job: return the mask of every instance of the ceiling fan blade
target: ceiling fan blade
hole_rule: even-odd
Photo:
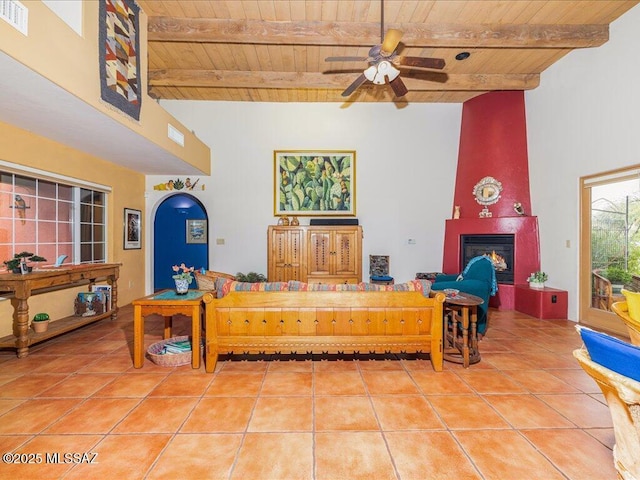
[[[382,55],[386,56],[390,56],[396,49],[403,35],[402,31],[395,29],[389,29],[386,33],[383,40],[381,47],[381,51]]]
[[[358,87],[364,83],[367,79],[364,74],[363,72],[356,80],[343,91],[341,95],[344,97],[347,97],[351,95]]]
[[[444,59],[439,58],[419,57],[405,56],[401,56],[394,59],[393,63],[397,65],[401,65],[405,66],[435,69],[443,69],[445,65]]]
[[[395,93],[396,97],[403,97],[408,91],[404,83],[401,79],[399,75],[396,78],[391,81],[390,80],[390,85]]]
[[[364,61],[368,60],[368,57],[345,56],[344,56],[341,56],[337,57],[329,57],[325,58],[325,61],[328,62],[351,61]]]

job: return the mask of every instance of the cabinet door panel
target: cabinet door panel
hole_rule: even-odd
[[[308,275],[327,275],[332,274],[331,269],[331,260],[333,256],[331,248],[331,236],[330,232],[313,231],[309,235],[309,250],[307,262],[308,262]]]
[[[335,232],[336,236],[335,241],[336,261],[334,274],[338,275],[357,274],[357,269],[359,252],[357,247],[356,234],[355,232]]]

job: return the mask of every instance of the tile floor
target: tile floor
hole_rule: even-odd
[[[142,370],[131,367],[132,308],[125,306],[116,321],[106,320],[33,347],[29,356],[19,361],[11,351],[0,352],[0,451],[27,454],[17,458],[42,463],[20,464],[0,463],[0,479],[254,479],[267,480],[290,479],[518,479],[616,479],[612,458],[613,434],[609,412],[595,383],[582,371],[570,353],[581,344],[571,322],[538,320],[516,312],[492,311],[488,335],[479,343],[483,361],[467,369],[445,362],[444,372],[434,373],[428,360],[286,361],[221,361],[214,375],[187,366],[171,368],[157,366],[147,360]],[[146,345],[161,339],[161,318],[147,318]],[[185,334],[190,330],[185,317],[175,320],[176,334]]]

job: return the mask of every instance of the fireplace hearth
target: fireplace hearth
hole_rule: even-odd
[[[494,263],[496,270],[496,276],[498,283],[509,284],[514,284],[515,257],[514,254],[514,234],[475,234],[473,235],[461,235],[461,246],[460,250],[461,260],[461,265],[466,266],[471,259],[477,256],[485,255],[490,257]]]

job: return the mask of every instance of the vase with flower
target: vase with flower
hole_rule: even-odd
[[[174,279],[176,287],[176,293],[179,295],[183,295],[187,293],[190,285],[193,281],[193,277],[192,272],[194,271],[194,267],[188,267],[183,263],[180,265],[175,265],[172,267],[174,274],[172,277]]]

